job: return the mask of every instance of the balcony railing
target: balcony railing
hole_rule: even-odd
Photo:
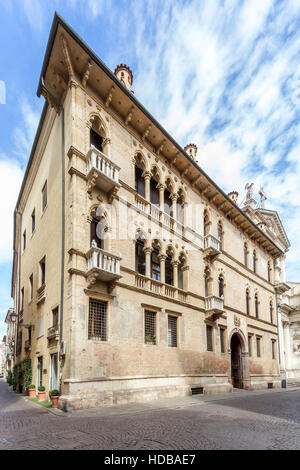
[[[88,275],[92,274],[96,276],[97,279],[105,281],[109,281],[121,278],[120,271],[120,264],[121,256],[118,254],[113,254],[102,249],[96,247],[92,247],[86,254],[88,262]]]
[[[92,145],[87,154],[87,168],[88,178],[93,175],[95,185],[98,186],[105,191],[109,191],[115,187],[115,186],[119,186],[119,175],[120,167],[104,154],[93,146]]]
[[[175,231],[183,235],[183,231],[184,229],[183,225],[168,214],[155,205],[146,200],[140,195],[136,194],[135,199],[134,205],[138,211],[141,211],[149,216],[166,227],[170,230]]]
[[[59,340],[59,334],[58,325],[54,325],[50,327],[49,327],[47,331],[47,338],[48,340],[53,339]]]
[[[146,291],[149,291],[155,294],[161,295],[184,302],[187,302],[187,293],[181,289],[175,287],[171,285],[162,283],[162,282],[148,277],[141,274],[135,273],[135,286]]]
[[[212,317],[215,319],[222,315],[224,312],[224,301],[223,297],[218,297],[214,295],[212,295],[205,298],[205,308],[207,317]]]
[[[221,252],[221,243],[218,239],[211,235],[208,235],[204,237],[204,256],[207,257],[214,257],[218,256]]]
[[[25,342],[24,346],[25,350],[31,350],[31,341],[29,340],[25,340]]]

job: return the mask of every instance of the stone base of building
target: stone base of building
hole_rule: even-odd
[[[272,388],[281,388],[281,380],[279,374],[278,376],[274,376],[270,375],[271,376],[263,375],[252,375],[250,376],[251,384],[250,389],[252,390],[256,390]]]
[[[59,398],[59,408],[65,411],[71,411],[76,409],[80,409],[125,404],[136,402],[143,402],[175,397],[188,396],[194,394],[212,394],[232,392],[232,386],[228,381],[228,375],[217,375],[213,376],[186,376],[146,378],[142,377],[84,380],[71,379],[65,382],[67,392]]]

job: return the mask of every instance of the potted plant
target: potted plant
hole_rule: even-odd
[[[52,407],[54,408],[57,408],[58,406],[59,395],[59,391],[55,389],[49,391],[49,395],[52,403]]]
[[[38,401],[46,401],[46,396],[45,387],[43,386],[39,386],[38,389]]]
[[[34,384],[30,384],[28,389],[29,397],[35,397],[36,395],[36,389]]]

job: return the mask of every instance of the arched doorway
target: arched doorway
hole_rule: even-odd
[[[246,389],[250,389],[250,379],[248,369],[248,354],[246,344],[243,333],[238,329],[234,329],[231,335],[230,344],[231,365],[230,369],[231,373],[230,375],[232,386],[235,388]]]
[[[239,337],[236,333],[232,336],[230,345],[231,349],[231,372],[232,384],[234,388],[243,388],[243,384],[242,363],[242,345]]]

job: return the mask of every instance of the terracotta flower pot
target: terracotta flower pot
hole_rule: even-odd
[[[59,396],[51,396],[50,399],[51,397],[52,407],[54,408],[58,408],[58,404]]]
[[[38,401],[46,401],[46,392],[44,391],[38,391]]]
[[[30,389],[28,390],[29,394],[29,397],[35,397],[36,395],[36,389]]]

